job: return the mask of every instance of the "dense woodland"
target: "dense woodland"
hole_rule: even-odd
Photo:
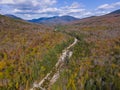
[[[69,45],[73,42],[73,38],[76,38],[80,41],[71,49],[73,52],[73,56],[68,60],[70,61],[65,63],[64,67],[59,79],[57,81],[51,88],[50,90],[120,90],[120,15],[112,15],[97,17],[93,17],[85,19],[75,22],[67,24],[63,26],[58,25],[53,28],[47,26],[29,23],[25,21],[12,19],[0,15],[0,90],[28,90],[32,86],[33,82],[38,82],[49,72],[53,69],[63,49]]]
[[[111,19],[105,19],[109,17],[100,17],[96,19],[96,17],[92,18],[89,21],[89,18],[79,22],[70,24],[72,25],[62,26],[58,26],[57,28],[63,32],[66,32],[75,37],[78,38],[79,42],[77,44],[73,49],[73,53],[74,52],[72,57],[69,61],[69,63],[66,63],[65,68],[59,79],[53,86],[51,90],[120,90],[120,32],[119,27],[120,29],[120,24],[118,23],[120,19],[120,17],[115,17],[116,15],[113,17],[112,15]],[[116,18],[116,20],[114,19],[113,18]],[[98,23],[101,22],[102,24]],[[98,19],[99,21],[99,22],[97,21]]]
[[[28,90],[32,85],[36,80],[40,81],[54,66],[56,63],[59,56],[63,49],[69,45],[73,40],[71,37],[65,34],[63,34],[59,32],[54,32],[51,28],[43,26],[38,25],[34,25],[30,23],[28,23],[24,21],[16,20],[8,18],[9,17],[0,16],[0,24],[1,22],[0,29],[0,90]]]

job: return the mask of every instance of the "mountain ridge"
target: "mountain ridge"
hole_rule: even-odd
[[[114,26],[116,22],[116,26],[120,21],[119,22],[120,14],[120,9],[119,9],[117,10],[116,10],[108,14],[103,15],[99,16],[92,16],[80,19],[79,20],[68,23],[67,24],[67,25],[71,24],[69,25],[74,25],[87,26],[91,26],[92,25],[93,26],[97,25],[97,26],[101,25],[105,26],[106,25],[114,24]]]
[[[63,24],[73,21],[79,20],[80,19],[70,16],[66,15],[64,16],[58,16],[50,17],[46,18],[46,17],[36,19],[28,20],[30,22],[34,23],[38,23],[50,25],[53,24],[53,25],[56,24]]]
[[[23,19],[17,16],[10,14],[5,14],[5,16],[15,19],[23,20]]]
[[[120,14],[120,9],[113,11],[110,13],[108,14]]]

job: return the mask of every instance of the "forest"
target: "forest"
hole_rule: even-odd
[[[61,25],[50,26],[38,24],[34,24],[23,20],[19,20],[0,15],[0,90],[28,90],[32,87],[34,83],[39,83],[50,71],[54,71],[55,66],[64,49],[73,43],[75,38],[78,40],[74,47],[70,48],[70,51],[72,51],[72,57],[65,61],[61,71],[59,79],[47,90],[120,90],[120,29],[120,15],[114,14],[116,15],[107,15],[96,17],[86,18],[75,22],[71,22],[67,24]]]

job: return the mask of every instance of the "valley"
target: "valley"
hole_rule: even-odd
[[[42,19],[45,20],[44,23],[37,22],[35,18],[30,22],[15,16],[11,15],[0,15],[0,90],[120,90],[120,14],[120,9],[105,15],[89,17],[81,19],[76,18],[68,16],[48,18],[42,18],[38,19],[38,21]]]

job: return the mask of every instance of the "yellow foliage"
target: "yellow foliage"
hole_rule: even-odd
[[[18,82],[17,81],[16,86],[17,90],[19,86]]]
[[[6,65],[6,62],[2,61],[0,61],[0,70],[4,69]]]
[[[0,79],[4,77],[4,76],[3,72],[0,72]]]
[[[43,66],[41,66],[41,71],[45,71],[47,69]]]

